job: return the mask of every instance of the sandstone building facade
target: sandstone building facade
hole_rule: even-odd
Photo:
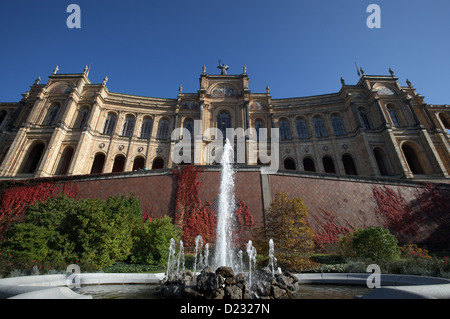
[[[202,129],[215,128],[222,130],[229,128],[275,128],[279,128],[279,169],[295,171],[401,179],[446,180],[450,177],[450,105],[428,105],[408,80],[406,86],[401,86],[391,69],[389,75],[378,76],[362,74],[357,84],[349,85],[342,78],[340,92],[307,97],[272,99],[269,86],[263,94],[250,92],[246,67],[239,75],[207,74],[204,67],[200,77],[200,89],[193,93],[185,93],[180,86],[177,98],[155,98],[110,92],[107,87],[107,78],[100,84],[90,83],[87,72],[76,74],[59,74],[56,68],[45,85],[36,80],[18,103],[0,103],[0,178],[5,179],[97,174],[171,168],[178,165],[172,161],[171,153],[181,137],[172,138],[174,128],[187,128],[192,134],[192,139],[198,142],[202,166],[209,163],[204,153],[214,136],[206,136],[194,130],[194,122],[200,120]],[[246,156],[245,165],[261,165],[256,160]]]

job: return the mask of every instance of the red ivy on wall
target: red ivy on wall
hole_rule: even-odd
[[[336,222],[336,215],[328,211],[324,210],[322,220],[318,221],[318,225],[322,228],[315,232],[314,242],[316,246],[322,249],[324,244],[338,243],[340,236],[353,232],[352,228],[339,226]]]
[[[216,236],[216,212],[211,206],[210,201],[203,204],[199,197],[199,193],[201,182],[199,179],[201,171],[198,167],[191,166],[183,166],[173,172],[177,179],[175,199],[175,224],[179,226],[183,233],[182,238],[185,247],[193,247],[195,244],[195,238],[201,234],[204,243],[214,243]],[[244,202],[239,201],[236,211],[236,244],[240,244],[241,241],[245,240],[245,231],[249,230],[253,225],[253,220],[248,207]]]
[[[48,182],[44,182],[31,186],[17,186],[4,189],[1,195],[0,218],[0,241],[4,233],[8,230],[11,223],[23,221],[25,217],[25,213],[28,206],[38,201],[42,202],[60,194],[63,193],[70,197],[75,198],[77,195],[76,187],[71,183],[67,182],[61,187],[54,183]]]
[[[377,206],[375,211],[377,216],[384,227],[388,228],[397,238],[402,243],[418,242],[417,241],[420,237],[420,229],[424,222],[423,216],[420,211],[409,205],[405,198],[402,195],[400,191],[395,192],[393,189],[387,186],[381,187],[373,187],[373,193]]]

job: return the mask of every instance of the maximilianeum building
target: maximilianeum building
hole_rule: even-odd
[[[250,92],[246,68],[238,75],[227,75],[225,65],[219,66],[222,70],[221,74],[207,74],[204,66],[200,78],[200,89],[193,93],[185,93],[180,86],[177,98],[157,98],[110,92],[107,87],[107,78],[100,84],[90,83],[87,70],[79,74],[60,74],[57,67],[45,85],[38,78],[28,92],[24,93],[21,101],[13,103],[0,103],[0,177],[4,179],[98,174],[177,167],[170,154],[181,138],[172,136],[174,128],[185,128],[191,132],[198,152],[204,153],[215,136],[206,136],[201,133],[209,128],[217,128],[223,131],[227,128],[259,129],[267,128],[270,142],[271,128],[279,128],[279,170],[374,177],[386,177],[398,179],[448,180],[450,173],[450,105],[428,105],[408,80],[406,86],[401,86],[391,69],[389,75],[366,75],[363,70],[358,83],[350,85],[341,80],[342,86],[339,92],[315,96],[272,99],[269,86],[262,94]],[[244,166],[261,165],[260,160],[246,156]],[[209,165],[208,157],[201,153],[199,165]],[[199,123],[202,130],[194,132],[194,126]]]

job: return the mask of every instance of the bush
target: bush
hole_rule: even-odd
[[[178,242],[181,234],[178,228],[172,223],[172,219],[166,215],[164,218],[157,218],[145,221],[138,229],[136,233],[137,240],[132,249],[131,263],[140,264],[151,264],[164,265],[167,261],[169,251],[169,247],[171,238],[174,238],[176,242]]]
[[[383,227],[368,227],[368,228],[356,230],[352,236],[352,248],[357,257],[370,259],[376,262],[383,260],[389,261],[398,259],[400,256],[400,250],[397,239],[389,232],[389,230]]]
[[[75,200],[64,195],[49,199],[44,202],[37,202],[29,207],[26,213],[27,217],[24,222],[13,224],[7,234],[7,238],[1,247],[8,250],[15,256],[18,265],[29,265],[36,261],[46,263],[52,268],[58,267],[64,269],[60,264],[66,264],[78,263],[83,266],[82,270],[100,269],[111,265],[117,260],[126,259],[130,253],[134,238],[133,232],[141,224],[141,213],[139,201],[132,196],[128,198],[121,196],[111,197],[106,201],[95,199]]]

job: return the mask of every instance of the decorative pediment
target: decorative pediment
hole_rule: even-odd
[[[377,86],[375,89],[375,90],[379,95],[383,95],[387,96],[392,95],[396,95],[396,93],[391,89],[387,87],[383,86]]]
[[[236,97],[238,94],[237,90],[233,87],[229,86],[225,84],[219,84],[211,90],[211,96],[217,98],[223,98]]]
[[[198,108],[198,103],[195,101],[184,101],[181,106],[182,109],[187,110],[197,110]]]
[[[260,101],[251,101],[249,105],[249,110],[252,111],[260,111],[265,110],[267,109],[267,105]]]
[[[67,94],[71,92],[72,90],[71,86],[67,83],[59,83],[51,88],[49,93],[52,94]]]

